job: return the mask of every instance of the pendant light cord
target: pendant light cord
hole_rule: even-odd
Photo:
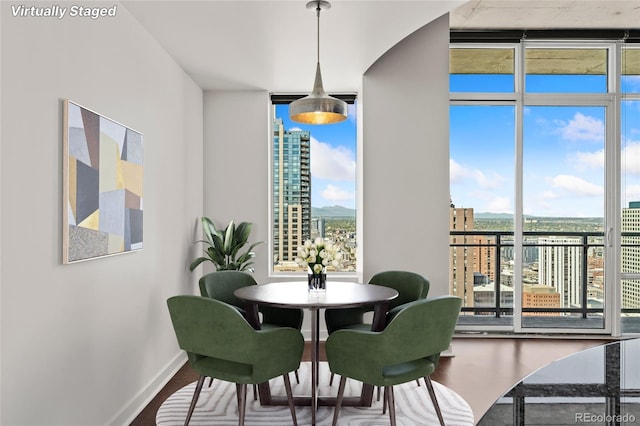
[[[321,10],[320,5],[320,1],[318,1],[317,4],[316,8],[317,18],[317,63],[319,63],[320,45],[320,12]]]

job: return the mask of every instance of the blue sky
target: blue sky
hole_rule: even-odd
[[[524,108],[523,127],[523,208],[526,215],[568,217],[602,217],[604,209],[604,165],[605,107],[575,107],[528,106]],[[452,106],[450,117],[450,176],[452,201],[458,207],[472,207],[477,212],[514,213],[515,153],[514,149],[515,133],[514,122],[515,106]],[[623,177],[622,206],[640,199],[640,101],[623,101],[623,148],[622,155]],[[597,93],[606,91],[602,78],[578,76],[557,78],[546,76],[537,80],[527,80],[529,92]],[[452,88],[463,89],[471,85],[502,90],[511,83],[503,78],[474,76],[475,81],[459,83],[452,77]],[[626,78],[626,86],[629,91],[638,91],[640,79]],[[486,78],[490,81],[484,86],[482,78]]]
[[[340,123],[325,125],[306,125],[293,122],[289,119],[288,105],[275,105],[275,112],[276,118],[282,118],[285,130],[309,130],[311,135],[312,207],[320,207],[338,205],[350,208],[355,208],[356,181],[356,120],[355,107],[351,104],[349,108],[347,120]]]

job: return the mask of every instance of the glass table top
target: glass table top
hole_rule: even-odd
[[[574,425],[631,425],[640,424],[640,338],[615,342],[581,351],[546,365],[528,376],[500,397],[478,422],[478,426],[537,425],[551,425],[555,426]]]

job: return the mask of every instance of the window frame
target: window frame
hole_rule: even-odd
[[[450,42],[450,48],[500,48],[513,47],[515,51],[514,78],[514,92],[499,93],[481,92],[450,92],[450,106],[459,105],[515,105],[515,126],[516,130],[514,200],[514,251],[521,254],[523,250],[523,118],[524,108],[528,106],[605,106],[606,134],[605,146],[607,162],[605,166],[605,205],[604,218],[606,235],[613,229],[620,230],[620,99],[640,99],[640,94],[628,96],[622,94],[620,85],[622,41],[600,40],[532,40],[522,39],[518,42],[512,38],[506,42],[476,42],[471,39],[465,40],[460,35]],[[575,48],[607,48],[607,71],[606,92],[580,94],[566,93],[526,93],[524,85],[526,76],[525,61],[525,52],[527,48],[556,48],[560,49]],[[608,265],[605,278],[610,283],[605,290],[605,320],[604,329],[592,332],[620,335],[620,270],[618,266],[620,262],[619,241],[605,246]],[[522,326],[522,286],[515,286],[514,291],[514,314],[512,326],[483,327],[471,326],[457,326],[459,331],[476,331],[480,328],[484,330],[526,332],[576,332],[585,334],[585,330],[565,329],[527,329]],[[522,256],[516,256],[514,268],[514,282],[522,282]],[[612,233],[619,238],[619,232]]]
[[[269,109],[268,136],[268,203],[268,254],[269,264],[267,270],[268,278],[297,278],[306,277],[307,273],[303,271],[274,271],[274,219],[274,146],[273,139],[275,112],[275,105],[280,104],[288,104],[305,96],[304,94],[294,94],[270,93]],[[362,247],[360,243],[362,239],[362,183],[360,178],[362,165],[361,158],[362,141],[358,106],[358,93],[331,93],[330,95],[346,102],[350,106],[354,106],[356,116],[356,138],[355,142],[356,180],[355,188],[356,192],[356,243],[357,251],[355,271],[332,271],[331,275],[343,279],[361,278],[362,274]]]

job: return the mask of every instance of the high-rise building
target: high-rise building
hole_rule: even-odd
[[[539,238],[539,285],[548,286],[554,288],[560,295],[560,308],[582,306],[581,275],[583,259],[580,246],[582,242],[580,238],[564,237],[550,237],[546,238]]]
[[[490,282],[496,281],[496,258],[497,254],[496,243],[496,238],[494,237],[483,236],[479,235],[475,239],[476,246],[474,252],[474,259],[475,271],[487,276]]]
[[[629,207],[622,209],[622,235],[621,239],[622,249],[622,273],[640,273],[640,233],[640,202],[630,202]],[[622,281],[622,308],[636,308],[640,307],[640,280],[622,280]],[[630,233],[636,233],[636,235],[627,235]]]
[[[474,272],[480,272],[475,270],[474,259],[477,257],[476,252],[474,236],[460,235],[452,235],[451,238],[449,278],[450,288],[450,294],[462,298],[464,307],[474,307]],[[474,228],[473,224],[474,220],[472,208],[456,208],[452,202],[450,205],[450,231],[470,231]]]
[[[317,217],[319,218],[312,218],[312,228],[311,230],[312,234],[312,238],[318,237],[323,238],[325,238],[326,228],[325,219],[321,217]]]
[[[275,119],[273,125],[273,141],[274,145],[273,154],[273,209],[274,263],[294,261],[296,254],[296,248],[306,239],[311,238],[311,182],[310,159],[310,131],[289,131],[285,130],[281,119]]]

